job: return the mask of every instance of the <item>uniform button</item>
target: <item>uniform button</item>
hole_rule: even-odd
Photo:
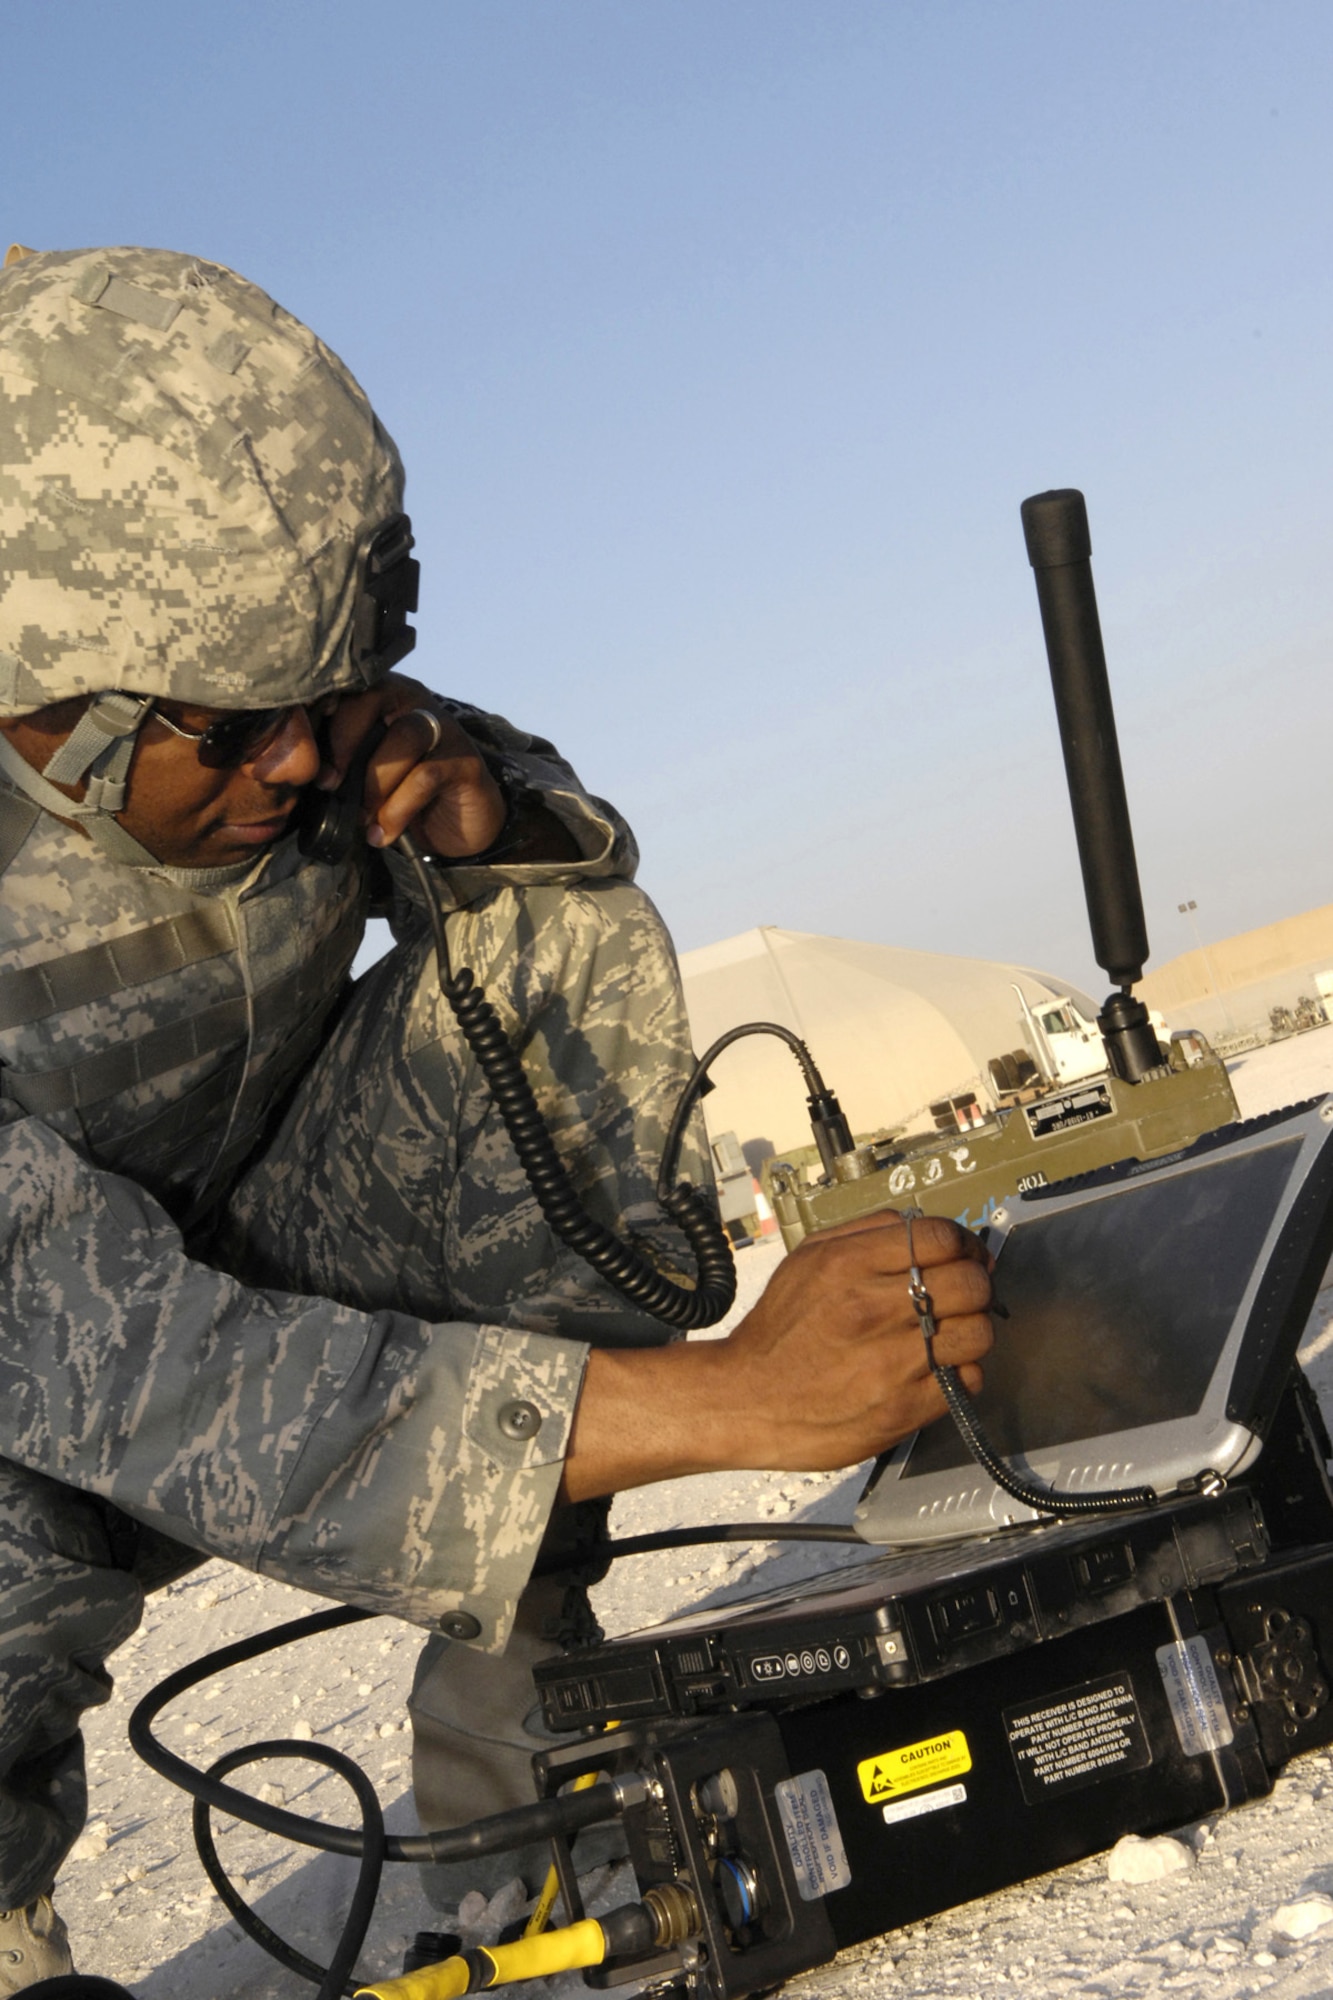
[[[442,1617],[439,1622],[439,1628],[446,1637],[460,1641],[469,1641],[479,1636],[481,1629],[480,1620],[463,1611],[453,1611]]]
[[[534,1404],[525,1400],[512,1400],[501,1406],[497,1416],[498,1425],[503,1434],[512,1439],[522,1441],[535,1437],[542,1425],[542,1414]]]

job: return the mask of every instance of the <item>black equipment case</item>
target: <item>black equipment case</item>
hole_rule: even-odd
[[[537,1669],[549,1723],[581,1735],[537,1759],[539,1786],[548,1793],[592,1771],[642,1778],[641,1796],[625,1819],[640,1890],[662,1889],[680,1910],[680,1936],[654,1959],[599,1967],[590,1984],[664,1978],[720,2000],[764,1990],[868,1937],[1108,1848],[1125,1833],[1159,1833],[1266,1794],[1286,1760],[1333,1739],[1333,1504],[1326,1435],[1311,1391],[1294,1373],[1256,1467],[1231,1491],[1076,1528],[1041,1528],[995,1549],[917,1551],[908,1575],[884,1558],[793,1591],[572,1655]],[[555,1844],[568,1909],[581,1915],[569,1851]]]

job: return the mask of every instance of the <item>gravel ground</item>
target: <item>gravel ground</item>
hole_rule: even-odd
[[[811,2000],[986,1995],[1020,1988],[1034,2000],[1077,1994],[1328,2000],[1333,1994],[1333,1760],[1317,1753],[1290,1765],[1269,1798],[1183,1831],[1170,1854],[1177,1872],[1137,1886],[1113,1878],[1104,1855],[886,1935],[791,1983],[787,1993]],[[319,1601],[214,1562],[154,1598],[142,1631],[115,1657],[116,1694],[89,1722],[91,1825],[58,1885],[81,1969],[122,1980],[142,2000],[290,2000],[311,1989],[244,1938],[211,1891],[192,1848],[188,1803],[136,1760],[124,1737],[128,1711],[148,1688],[190,1658],[318,1607]],[[420,1635],[381,1618],[229,1672],[171,1709],[160,1727],[168,1745],[199,1763],[262,1736],[310,1736],[348,1750],[376,1781],[391,1831],[416,1830],[406,1785],[411,1751],[402,1711]],[[771,1545],[658,1555],[619,1565],[596,1595],[609,1631],[638,1629],[690,1605],[839,1562],[837,1549]],[[847,1519],[862,1474],[713,1475],[627,1495],[616,1506],[614,1529],[622,1534],[686,1522],[748,1518]],[[219,1839],[224,1858],[268,1923],[317,1959],[327,1954],[351,1890],[352,1863],[284,1845],[224,1819]],[[1333,1087],[1333,1029],[1252,1053],[1232,1067],[1238,1097],[1247,1116]],[[441,1923],[420,1897],[412,1869],[390,1869],[362,1964],[367,1977],[395,1972],[412,1931]],[[350,1823],[350,1795],[337,1778],[292,1763],[269,1765],[240,1779],[299,1810]],[[1301,1351],[1327,1409],[1333,1415],[1333,1286],[1320,1294]],[[780,1253],[770,1244],[741,1255],[742,1306],[759,1294]],[[601,1907],[624,1898],[625,1882],[601,1881]]]

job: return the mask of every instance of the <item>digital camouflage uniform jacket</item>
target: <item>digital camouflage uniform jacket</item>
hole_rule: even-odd
[[[464,1608],[483,1645],[501,1646],[554,1498],[587,1348],[581,1342],[491,1325],[428,1322],[391,1309],[371,1312],[241,1284],[185,1254],[178,1221],[226,1190],[285,1090],[315,1050],[362,934],[367,898],[364,864],[310,864],[288,838],[245,869],[198,874],[122,865],[6,787],[0,798],[0,1171],[0,1455],[102,1498],[177,1540],[275,1576],[427,1624]],[[587,795],[548,744],[462,707],[464,726],[503,756],[577,839],[582,862],[448,871],[446,897],[464,903],[499,883],[555,883],[633,875],[633,838],[607,806]],[[513,1401],[532,1402],[543,1418],[536,1436],[515,1438],[499,1418]]]

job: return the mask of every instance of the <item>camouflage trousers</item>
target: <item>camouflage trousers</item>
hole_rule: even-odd
[[[421,940],[398,947],[361,979],[257,1162],[241,1180],[207,1256],[244,1279],[372,1308],[391,1305],[431,1319],[462,1318],[561,1333],[599,1344],[659,1344],[666,1330],[625,1304],[547,1230],[479,1071],[439,991],[431,947]],[[662,1264],[689,1269],[683,1246],[658,1214],[653,1191],[666,1126],[692,1059],[671,945],[651,904],[629,884],[614,880],[563,887],[503,888],[448,921],[454,967],[471,966],[514,1041],[564,1161],[592,1212],[651,1247]],[[111,1692],[105,1659],[139,1624],[145,1592],[203,1559],[88,1495],[0,1459],[0,1908],[19,1907],[45,1891],[82,1825],[86,1803],[79,1715]],[[681,1164],[693,1179],[707,1178],[695,1133]]]

